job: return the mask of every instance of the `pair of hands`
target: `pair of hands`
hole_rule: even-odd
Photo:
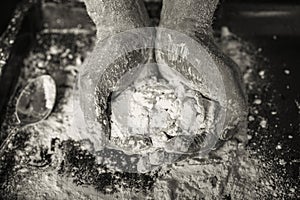
[[[205,69],[199,73],[204,79],[200,89],[206,98],[217,101],[225,112],[224,121],[220,136],[221,139],[225,139],[231,136],[235,131],[245,127],[245,118],[247,113],[246,104],[246,98],[244,93],[240,74],[238,68],[235,63],[225,56],[221,52],[214,43],[212,37],[212,24],[214,12],[218,4],[218,0],[188,0],[184,1],[178,0],[163,0],[163,5],[159,27],[168,30],[173,30],[185,34],[203,47],[204,52],[199,52],[200,56],[205,60],[210,60],[213,64],[215,68],[215,73],[219,74],[223,85],[221,86],[225,94],[226,98],[220,98],[218,85],[213,82],[220,82],[220,80],[210,80]],[[99,43],[109,37],[125,31],[137,28],[150,27],[150,21],[145,8],[142,0],[104,0],[100,1],[96,0],[84,0],[89,14],[96,25],[97,31],[97,40]],[[172,48],[179,48],[183,41],[179,41],[166,31],[166,32],[159,30],[156,36],[158,38],[164,38],[171,44]],[[167,63],[168,65],[174,62],[166,59],[159,51],[155,51],[155,55],[157,62]],[[150,56],[145,51],[144,56]],[[175,65],[180,65],[180,62],[175,62]],[[130,62],[136,62],[131,59]],[[181,68],[181,66],[176,67]]]

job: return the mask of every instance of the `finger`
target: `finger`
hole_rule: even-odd
[[[213,16],[219,0],[189,0],[185,1],[175,0],[164,0],[161,18],[160,27],[174,30],[185,34],[199,43],[204,48],[196,54],[192,54],[193,50],[189,42],[179,41],[181,37],[169,31],[161,29],[157,31],[157,38],[156,47],[167,46],[170,50],[167,52],[163,52],[157,49],[155,54],[158,62],[167,64],[183,74],[187,74],[190,81],[194,80],[190,78],[196,73],[184,72],[186,63],[177,59],[180,57],[192,58],[195,56],[201,59],[198,66],[194,66],[199,74],[202,80],[198,86],[201,93],[212,100],[212,105],[217,101],[225,112],[224,126],[221,132],[227,134],[237,127],[244,127],[245,116],[247,112],[246,107],[246,99],[239,70],[236,64],[224,55],[220,51],[214,43],[212,39],[212,28]],[[212,107],[213,112],[209,113],[207,119],[213,119],[217,121],[216,113],[218,113],[218,104]],[[224,88],[226,98],[220,98],[221,91],[215,82],[222,82],[222,88]],[[208,72],[212,69],[221,76],[215,76],[222,80],[217,80]],[[185,52],[189,55],[171,55],[168,52]],[[199,66],[202,63],[210,64],[204,60],[211,60],[211,67]]]
[[[97,30],[97,37],[98,41],[100,41],[107,37],[116,33],[122,32],[130,29],[149,26],[150,24],[149,17],[145,8],[144,4],[142,0],[84,0],[87,8],[88,13],[91,18],[94,22],[96,26]]]
[[[100,137],[102,139],[110,138],[110,108],[111,110],[110,102],[111,94],[122,77],[128,72],[139,65],[146,63],[150,54],[146,47],[148,43],[144,40],[150,40],[143,35],[152,35],[152,33],[146,34],[138,34],[142,32],[134,28],[142,28],[150,25],[150,21],[142,0],[84,0],[88,13],[95,24],[97,29],[97,42],[93,50],[81,68],[79,79],[80,81],[80,105],[84,117],[80,118],[83,124],[86,124],[86,128],[97,137],[99,136],[98,132],[105,134]],[[128,31],[132,29],[136,30]]]
[[[177,31],[182,32],[190,36],[201,33],[202,34],[210,34],[212,31],[211,24],[212,26],[213,16],[219,0],[184,0],[186,1],[178,0],[163,0],[163,5],[161,15],[160,26],[166,28],[172,29]]]

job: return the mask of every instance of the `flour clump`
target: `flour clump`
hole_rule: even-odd
[[[114,145],[129,153],[136,153],[141,154],[163,149],[168,152],[186,153],[192,140],[187,138],[192,138],[203,129],[205,128],[204,121],[205,113],[200,95],[188,85],[189,83],[177,74],[170,76],[170,71],[164,71],[165,67],[154,65],[147,65],[139,69],[138,75],[135,80],[130,83],[127,87],[113,92],[111,102],[111,132],[110,139]]]

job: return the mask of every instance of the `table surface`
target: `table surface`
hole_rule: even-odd
[[[300,62],[298,58],[300,43],[300,30],[294,23],[298,16],[298,9],[300,4],[261,4],[247,7],[248,3],[225,1],[216,14],[215,26],[216,38],[221,48],[238,63],[242,63],[247,88],[248,100],[250,107],[248,133],[250,139],[248,145],[252,156],[269,165],[271,170],[281,181],[283,192],[279,195],[283,198],[296,197],[300,178],[299,158],[300,108],[299,71]],[[58,87],[58,102],[49,120],[65,122],[61,114],[73,88],[76,71],[76,67],[80,66],[88,52],[92,50],[95,34],[95,29],[87,17],[81,4],[68,4],[71,17],[65,18],[62,11],[66,9],[65,5],[57,7],[57,4],[48,3],[43,5],[44,25],[35,35],[36,39],[32,43],[24,59],[18,62],[22,68],[17,86],[17,90],[21,88],[26,84],[26,80],[45,73],[50,74],[54,77]],[[137,179],[141,180],[141,185],[132,187],[150,189],[154,183],[154,178],[149,176],[118,174],[125,177],[127,185],[134,183]],[[240,50],[252,59],[249,66],[243,61],[243,57],[236,58],[234,52],[230,51],[230,45],[236,41],[243,45]],[[147,6],[154,24],[158,23],[161,4],[158,2],[148,2]],[[76,141],[65,141],[66,147],[69,147],[69,164],[74,165],[81,162],[72,152],[83,153],[72,145]],[[6,162],[11,163],[0,167],[1,181],[8,174],[16,162],[13,158],[8,156]],[[31,131],[25,129],[20,137],[14,144],[20,148],[25,148],[21,142],[30,138]],[[220,29],[225,26],[235,34],[224,41],[220,39]],[[6,129],[13,110],[8,110],[0,114],[5,117],[1,130]],[[259,14],[271,10],[288,12],[283,18],[275,12],[265,16]],[[117,182],[116,176],[107,175],[103,178],[110,183]],[[62,33],[62,31],[71,30],[81,30],[76,33],[71,31]],[[51,132],[46,130],[43,134],[39,128],[41,135]],[[61,169],[67,171],[72,169],[66,167]],[[13,107],[11,99],[8,108]],[[272,23],[272,29],[267,28]],[[105,191],[104,186],[99,191]],[[280,24],[277,19],[281,19]],[[79,29],[77,24],[81,24]],[[81,179],[76,179],[80,183]],[[87,157],[86,159],[95,159]]]

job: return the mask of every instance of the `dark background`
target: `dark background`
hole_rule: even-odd
[[[300,102],[300,1],[278,0],[269,1],[263,0],[222,0],[215,16],[214,30],[220,30],[221,26],[226,26],[236,35],[251,44],[254,50],[260,49],[259,54],[260,64],[256,68],[258,74],[260,70],[266,70],[267,77],[256,85],[256,90],[248,93],[250,109],[250,115],[254,116],[258,115],[254,111],[258,109],[259,116],[268,119],[268,129],[261,129],[259,126],[259,117],[254,121],[249,123],[249,133],[252,137],[249,147],[256,151],[260,149],[259,154],[263,156],[262,161],[271,162],[274,167],[274,171],[282,176],[286,180],[286,184],[298,185],[300,177],[299,158],[300,146],[299,141],[300,125],[300,111],[295,102]],[[13,14],[16,4],[19,0],[0,0],[0,35],[6,29],[7,25]],[[258,98],[262,100],[262,104],[259,106],[253,105],[253,101]],[[280,164],[279,160],[283,160],[287,163],[284,165]],[[276,116],[271,115],[272,110],[277,112]],[[283,147],[279,150],[275,148],[279,144]],[[155,7],[161,7],[161,4],[156,3]],[[283,73],[287,69],[291,74]]]

